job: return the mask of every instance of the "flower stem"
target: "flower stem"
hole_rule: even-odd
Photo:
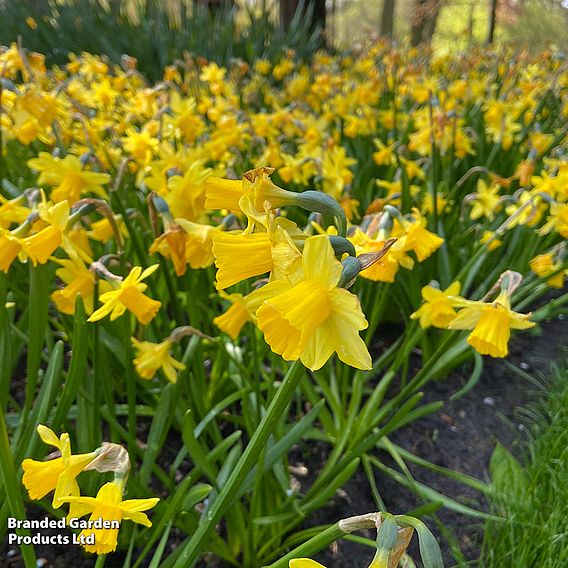
[[[14,464],[4,417],[4,413],[0,411],[0,473],[5,489],[5,497],[8,503],[10,514],[18,520],[25,520],[25,511],[22,498],[20,485]],[[25,545],[20,545],[24,561],[26,568],[36,568],[36,559],[33,545]],[[22,531],[18,530],[17,533],[22,536],[29,535],[29,531]]]

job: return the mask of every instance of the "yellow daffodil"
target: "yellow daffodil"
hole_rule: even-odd
[[[289,274],[299,262],[300,253],[284,226],[288,226],[285,219],[278,218],[269,222],[268,231],[240,234],[218,231],[213,236],[213,254],[215,258],[215,264],[218,269],[217,274],[217,289],[225,289],[247,278],[273,272],[273,277],[282,278]]]
[[[214,236],[225,228],[221,225],[216,227],[211,225],[197,223],[180,218],[174,220],[184,230],[186,242],[185,245],[185,261],[194,269],[200,269],[205,268],[213,264],[214,257],[213,254],[213,240]]]
[[[88,321],[95,322],[110,314],[111,321],[122,315],[127,309],[132,312],[140,323],[145,325],[149,323],[157,313],[162,303],[152,299],[142,294],[148,286],[140,281],[151,275],[160,266],[156,264],[149,267],[144,270],[140,267],[134,267],[126,278],[122,281],[112,280],[113,290],[103,293],[98,300],[104,304],[89,317]]]
[[[37,233],[23,240],[25,251],[32,261],[34,265],[46,263],[51,255],[63,244],[65,231],[67,230],[67,223],[69,219],[69,205],[65,200],[59,203],[50,207],[46,204],[42,204],[44,206],[40,213],[42,220],[49,222],[48,226],[41,230]],[[75,247],[70,247],[73,251]]]
[[[387,254],[376,263],[361,272],[359,276],[373,281],[388,282],[394,282],[397,273],[401,266],[409,270],[413,269],[414,263],[413,259],[406,254],[405,249],[405,242],[406,236],[398,239],[390,249]],[[373,238],[358,229],[350,239],[354,244],[358,256],[362,254],[376,252],[382,250],[386,242],[386,238],[380,236]]]
[[[22,249],[23,246],[21,240],[0,227],[0,271],[7,273],[10,267]]]
[[[205,208],[210,209],[224,209],[235,212],[243,211],[251,222],[265,217],[265,201],[270,204],[271,209],[275,209],[284,205],[296,203],[296,194],[278,187],[271,181],[269,176],[273,173],[273,169],[262,167],[245,173],[241,181],[237,180],[229,180],[212,177],[205,182],[206,188],[206,197]]]
[[[482,245],[487,243],[487,248],[489,251],[493,251],[501,246],[502,242],[501,240],[495,237],[495,233],[492,231],[484,231],[479,241]]]
[[[61,507],[66,497],[79,495],[79,488],[75,478],[91,462],[96,458],[97,454],[94,452],[86,454],[72,455],[69,435],[65,432],[58,438],[53,431],[43,425],[37,425],[37,431],[43,442],[58,449],[60,456],[42,462],[31,459],[26,459],[22,462],[23,476],[22,481],[28,492],[31,499],[38,500],[44,498],[49,492],[54,491],[52,504],[55,509]]]
[[[368,326],[356,296],[344,289],[337,287],[342,271],[342,265],[336,259],[331,245],[327,236],[319,235],[306,239],[302,256],[302,275],[295,275],[286,285],[287,290],[283,292],[281,282],[276,281],[265,286],[265,292],[274,291],[275,295],[263,303],[256,313],[259,328],[273,351],[287,360],[300,359],[305,366],[313,370],[320,369],[335,351],[344,363],[362,369],[371,369],[371,359],[366,347],[358,332]]]
[[[151,522],[144,512],[154,507],[158,502],[159,498],[122,500],[122,488],[114,482],[108,482],[99,489],[96,497],[68,497],[64,500],[73,504],[76,517],[81,517],[90,513],[90,520],[114,521],[119,525],[124,519],[129,520],[147,527],[153,526]],[[119,528],[87,528],[82,530],[81,535],[84,539],[94,534],[94,544],[84,544],[85,551],[99,555],[114,552],[117,546]]]
[[[94,296],[95,276],[80,259],[53,259],[62,267],[55,271],[59,279],[67,285],[63,288],[54,292],[51,296],[58,310],[63,313],[68,314],[74,314],[75,310],[76,295],[80,295],[84,303],[86,314],[92,313]],[[103,293],[107,291],[111,288],[110,284],[104,281],[100,281],[99,292]]]
[[[543,253],[530,260],[529,265],[532,271],[540,277],[544,278],[556,271],[556,274],[545,281],[550,287],[555,288],[562,289],[564,285],[564,281],[567,271],[568,270],[561,270],[562,264],[559,262],[555,262],[553,253]]]
[[[182,227],[172,222],[166,222],[166,229],[163,234],[157,237],[152,244],[149,250],[150,255],[158,252],[164,257],[172,260],[174,267],[177,276],[182,276],[186,271],[186,233]]]
[[[227,294],[221,290],[219,295],[224,299],[230,301],[231,305],[227,311],[223,314],[214,318],[213,323],[220,329],[226,333],[234,340],[237,338],[243,326],[249,321],[256,321],[256,312],[265,300],[270,298],[275,292],[279,285],[283,291],[288,288],[286,281],[274,281],[272,287],[268,289],[264,286],[245,296],[241,294]]]
[[[421,328],[425,329],[431,326],[445,329],[455,317],[457,312],[455,310],[452,302],[453,298],[459,295],[461,286],[459,282],[454,282],[444,291],[430,285],[423,287],[421,292],[424,303],[418,310],[410,315],[411,319],[419,319]]]
[[[402,234],[406,237],[404,243],[404,251],[414,251],[419,262],[422,262],[434,253],[443,243],[444,239],[432,232],[426,229],[426,220],[416,208],[412,208],[411,220],[402,219]],[[394,238],[400,236],[401,232],[395,225],[392,235]]]
[[[456,306],[461,308],[456,317],[448,324],[448,328],[458,330],[471,329],[472,331],[467,340],[470,345],[476,349],[480,354],[495,357],[507,357],[511,329],[521,330],[533,327],[536,323],[529,321],[530,314],[521,314],[511,310],[509,297],[507,291],[503,291],[492,303],[465,300]]]
[[[56,158],[46,152],[41,152],[38,157],[28,161],[29,167],[41,172],[37,183],[52,185],[53,189],[50,197],[55,203],[65,200],[71,205],[80,199],[84,194],[93,193],[105,199],[106,193],[102,186],[109,182],[110,176],[105,173],[100,173],[84,170],[83,165],[79,157],[69,154],[62,159]]]
[[[550,213],[545,224],[538,230],[539,234],[547,234],[554,230],[560,234],[563,238],[568,238],[568,203],[553,203],[550,207]]]
[[[491,221],[494,219],[496,213],[499,209],[499,199],[500,201],[499,189],[500,189],[498,184],[493,184],[489,186],[482,180],[478,180],[476,193],[472,197],[470,201],[472,208],[470,214],[470,219],[475,220],[484,217]]]
[[[134,336],[131,340],[136,352],[136,357],[134,360],[134,365],[137,372],[140,377],[148,380],[153,378],[159,369],[162,369],[165,375],[170,382],[175,383],[177,379],[177,370],[182,370],[186,368],[184,364],[174,359],[170,353],[173,343],[171,340],[167,339],[159,343],[155,343],[147,341],[138,341]]]

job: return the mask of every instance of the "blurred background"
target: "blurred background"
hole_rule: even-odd
[[[330,50],[357,47],[382,36],[399,44],[428,46],[437,52],[459,51],[494,43],[526,48],[535,52],[547,47],[562,50],[568,35],[568,0],[0,0],[0,44],[7,45],[20,38],[25,47],[47,54],[48,62],[55,63],[66,61],[68,53],[85,51],[107,55],[111,60],[119,61],[123,54],[136,57],[139,68],[152,79],[160,78],[162,67],[187,54],[199,55],[224,64],[235,58],[251,61],[260,57],[276,59],[291,48],[299,59],[308,57],[324,45]]]

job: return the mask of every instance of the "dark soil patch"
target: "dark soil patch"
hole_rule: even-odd
[[[468,394],[454,401],[449,398],[466,383],[467,377],[457,371],[443,382],[431,383],[424,390],[424,402],[444,401],[444,406],[438,413],[427,416],[394,433],[390,440],[416,455],[435,464],[467,474],[483,481],[489,481],[488,465],[497,440],[516,454],[524,441],[523,421],[519,410],[539,396],[537,386],[508,368],[503,361],[487,358],[482,376],[478,384]],[[544,323],[542,334],[527,332],[516,336],[510,346],[509,362],[536,378],[550,376],[551,364],[566,358],[568,324],[564,318]],[[332,522],[342,518],[374,511],[376,507],[363,472],[358,472],[344,488],[344,493],[335,497],[334,502],[317,514],[314,524]],[[483,521],[442,508],[438,513],[439,520],[450,530],[469,565],[478,559],[483,532]],[[409,465],[409,469],[416,480],[451,498],[477,509],[487,512],[488,504],[480,493],[446,477],[421,467]],[[371,549],[349,541],[341,541],[315,558],[329,568],[366,568],[373,555]],[[424,504],[411,491],[403,487],[387,475],[379,474],[376,478],[377,487],[389,511],[394,514],[404,514]],[[440,541],[446,566],[464,565],[452,556],[449,544],[441,535],[435,524],[431,520],[427,523]],[[410,553],[420,567],[417,540],[414,537]],[[380,455],[387,465],[393,464],[390,456]],[[375,538],[370,531],[366,536]]]

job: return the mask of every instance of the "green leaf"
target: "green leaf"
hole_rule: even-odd
[[[517,490],[526,484],[526,477],[524,472],[518,461],[512,455],[501,443],[497,442],[495,449],[491,457],[489,468],[492,480],[498,492],[505,492],[509,488],[513,488]]]
[[[404,515],[398,515],[394,517],[400,526],[408,526],[414,528],[417,533],[419,541],[419,547],[422,561],[425,568],[443,568],[443,562],[439,544],[434,536],[423,522],[416,518]]]

